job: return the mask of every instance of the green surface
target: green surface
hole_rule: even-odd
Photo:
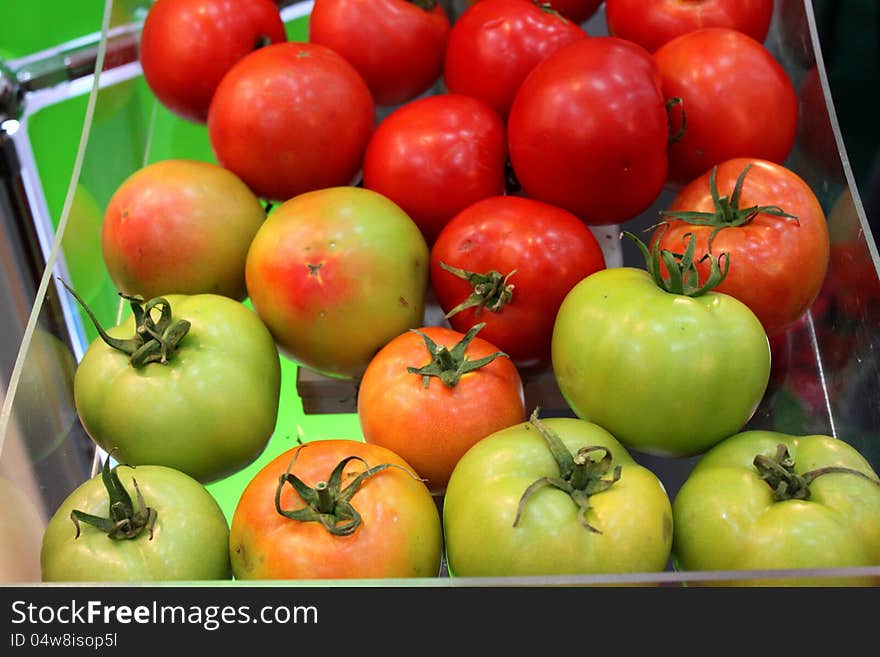
[[[105,327],[115,324],[120,305],[116,290],[105,269],[100,249],[100,235],[103,211],[117,187],[144,164],[171,158],[186,158],[215,162],[205,126],[179,119],[158,103],[141,77],[101,89],[97,95],[87,148],[62,242],[62,253],[73,285]],[[282,394],[276,430],[266,451],[249,467],[228,478],[208,486],[230,521],[241,491],[260,468],[277,455],[303,441],[325,438],[362,439],[356,414],[305,415],[296,388],[296,365],[282,358]],[[53,225],[57,228],[66,199],[88,104],[88,95],[80,95],[42,109],[28,118],[26,125]],[[34,12],[28,3],[8,3],[15,11],[13,20],[0,23],[0,56],[19,56],[100,29],[104,2],[90,0],[86,2],[51,2],[52,26],[36,25],[24,15]],[[288,38],[292,41],[307,39],[307,18],[287,23]],[[86,314],[81,314],[89,341],[98,336]],[[13,35],[10,26],[33,26]],[[44,43],[40,38],[50,36],[53,43]],[[144,5],[132,1],[129,6]]]

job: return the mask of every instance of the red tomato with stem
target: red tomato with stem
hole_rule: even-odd
[[[368,443],[384,447],[402,456],[426,482],[433,493],[442,493],[457,462],[474,443],[498,430],[525,420],[524,393],[521,378],[515,365],[491,343],[477,336],[483,325],[477,325],[465,334],[443,327],[426,327],[401,334],[386,344],[371,361],[360,383],[357,410],[364,439]]]
[[[271,0],[155,0],[144,19],[139,46],[139,56],[145,80],[157,99],[173,113],[193,123],[206,123],[211,99],[221,79],[236,62],[251,52],[268,44],[287,42],[286,31],[277,5]]]
[[[798,119],[798,97],[788,74],[770,51],[759,42],[740,31],[727,28],[704,28],[678,37],[668,42],[653,54],[662,77],[663,91],[666,96],[681,98],[685,125],[682,138],[669,145],[670,178],[673,183],[684,184],[705,173],[715,165],[735,157],[759,158],[781,163],[787,158],[794,144]],[[681,128],[682,113],[673,110],[671,114],[672,130],[676,134]]]
[[[662,191],[668,173],[667,148],[669,137],[666,106],[659,72],[649,53],[637,44],[614,37],[592,37],[569,44],[540,62],[524,80],[513,101],[507,123],[510,158],[514,172],[526,196],[562,207],[576,214],[589,225],[618,224],[635,217],[648,208]]]
[[[738,157],[724,162],[684,187],[672,202],[665,214],[668,224],[657,226],[651,242],[659,240],[662,249],[682,251],[685,235],[691,233],[696,237],[695,258],[701,280],[709,276],[709,261],[700,259],[704,253],[728,254],[729,268],[727,275],[716,289],[738,299],[750,308],[761,322],[768,335],[775,335],[796,323],[819,295],[829,266],[830,250],[827,222],[820,203],[811,189],[797,174],[781,165],[769,161]]]
[[[377,104],[383,106],[396,105],[409,100],[428,90],[442,75],[444,54],[450,29],[449,20],[442,5],[436,0],[315,0],[309,19],[309,41],[330,47],[348,60],[363,77],[370,89]]]
[[[768,32],[773,13],[774,0],[606,0],[605,13],[606,23],[609,33],[635,42],[653,52],[665,43],[676,37],[689,32],[708,27],[722,27],[738,30],[763,43]]]
[[[233,573],[238,580],[268,580],[434,577],[440,574],[442,533],[438,508],[424,483],[401,457],[380,446],[347,439],[324,439],[307,442],[278,456],[260,470],[243,491],[231,520],[229,547]]]
[[[545,4],[538,4],[528,0],[484,0],[465,10],[452,27],[446,51],[444,71],[445,85],[450,92],[470,95],[484,100],[506,118],[516,92],[525,77],[537,63],[563,46],[588,36],[582,28]]]
[[[602,249],[590,229],[572,213],[552,205],[518,196],[497,196],[479,201],[459,213],[441,232],[431,251],[431,282],[441,307],[454,329],[464,333],[478,323],[486,323],[479,335],[504,351],[518,366],[527,367],[549,362],[552,332],[556,313],[569,290],[584,277],[606,266]]]
[[[384,195],[400,206],[419,227],[430,246],[444,225],[456,214],[469,205],[486,197],[503,194],[505,190],[507,153],[504,124],[500,116],[484,101],[461,94],[440,94],[416,99],[396,109],[379,124],[368,143],[363,164],[363,186]]]
[[[307,191],[353,183],[359,172],[364,151],[375,123],[375,105],[369,89],[361,76],[340,54],[320,44],[290,42],[268,46],[250,54],[238,62],[220,82],[210,106],[207,125],[211,146],[219,163],[234,172],[245,181],[258,196],[275,201],[283,201]]]

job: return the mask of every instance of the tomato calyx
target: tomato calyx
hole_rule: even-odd
[[[445,314],[447,319],[468,308],[477,308],[477,314],[484,308],[495,313],[500,312],[504,306],[512,300],[514,285],[507,281],[516,273],[515,269],[506,275],[494,270],[481,274],[448,265],[443,262],[438,262],[444,270],[468,282],[473,286],[473,292],[462,302]]]
[[[760,476],[772,488],[775,501],[782,501],[794,499],[801,500],[808,500],[811,494],[810,485],[814,480],[820,476],[831,473],[845,473],[859,476],[879,486],[880,482],[858,470],[841,466],[826,466],[801,474],[795,473],[795,461],[790,455],[787,448],[784,444],[778,444],[775,455],[771,456],[760,454],[755,456],[753,463]]]
[[[645,258],[646,267],[658,287],[672,294],[696,297],[706,293],[717,287],[725,278],[729,269],[729,254],[723,253],[717,257],[708,252],[696,262],[695,260],[696,236],[690,232],[683,236],[686,246],[684,253],[676,253],[660,247],[661,238],[656,239],[651,250],[636,236],[628,231],[622,233],[635,242]],[[710,261],[710,272],[704,283],[700,285],[697,264],[706,260]],[[662,224],[661,235],[668,228],[668,224]],[[663,273],[664,267],[669,277],[664,277]],[[722,268],[721,262],[723,258],[724,263]]]
[[[509,357],[506,353],[500,351],[472,361],[465,353],[468,347],[476,335],[486,324],[482,321],[469,329],[462,339],[450,349],[443,345],[438,345],[425,333],[417,329],[410,329],[422,337],[431,356],[431,361],[425,366],[418,368],[410,366],[406,369],[409,373],[421,375],[425,389],[429,387],[431,377],[437,377],[448,387],[455,387],[463,375],[476,370],[486,365],[498,357]]]
[[[111,469],[108,457],[104,463],[102,471],[102,480],[109,497],[109,513],[107,518],[88,514],[78,510],[73,510],[70,516],[76,528],[75,539],[79,538],[81,531],[80,523],[82,522],[101,530],[112,540],[128,540],[136,538],[145,530],[149,530],[149,540],[153,539],[153,531],[158,515],[156,510],[145,505],[143,497],[136,480],[132,479],[136,494],[137,510],[132,502],[131,497],[119,479],[117,472],[119,464]]]
[[[312,488],[290,472],[303,446],[295,453],[284,474],[280,477],[275,496],[275,508],[279,514],[289,519],[304,522],[318,522],[330,533],[336,536],[346,536],[354,533],[362,523],[362,517],[350,502],[352,498],[369,478],[390,467],[397,467],[417,479],[410,471],[400,465],[387,463],[371,467],[363,458],[356,456],[346,457],[336,465],[327,481],[319,481]],[[306,504],[303,508],[286,510],[281,507],[281,494],[286,484],[290,484]],[[343,470],[352,459],[361,462],[367,468],[356,475],[347,486],[342,487]]]
[[[555,460],[559,469],[559,477],[541,477],[527,487],[520,499],[513,527],[517,527],[527,501],[536,491],[545,486],[550,486],[567,493],[578,507],[582,526],[593,533],[603,533],[587,521],[587,514],[591,508],[590,496],[605,491],[620,479],[622,469],[620,465],[615,466],[609,479],[602,478],[611,471],[612,455],[608,448],[600,445],[580,447],[575,454],[571,454],[557,434],[539,420],[537,408],[530,417],[529,423],[536,428],[545,441]],[[591,453],[599,451],[605,452],[599,460],[592,459]]]
[[[62,279],[62,284],[74,297],[90,318],[103,341],[109,346],[128,355],[130,364],[137,370],[150,363],[166,364],[192,326],[189,321],[182,319],[173,319],[169,302],[160,296],[145,302],[142,297],[119,293],[121,297],[129,301],[136,324],[136,333],[134,337],[126,339],[114,338],[105,331],[91,310],[78,294]],[[158,320],[154,320],[153,313],[155,309],[159,310],[160,315]]]
[[[691,211],[661,211],[662,216],[681,220],[692,225],[712,226],[712,230],[708,240],[709,251],[716,235],[725,228],[743,226],[748,224],[759,214],[765,214],[780,218],[794,219],[795,223],[799,223],[797,217],[784,211],[781,207],[773,205],[754,205],[744,208],[739,207],[743,183],[746,176],[753,165],[749,163],[738,176],[731,194],[723,196],[719,194],[717,186],[717,165],[711,170],[709,178],[709,187],[715,210],[711,212]]]

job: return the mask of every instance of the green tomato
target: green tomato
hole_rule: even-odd
[[[880,565],[880,481],[870,465],[855,448],[841,440],[822,435],[794,436],[771,431],[745,431],[726,439],[702,456],[676,495],[673,506],[675,524],[673,553],[680,570],[834,569]],[[724,584],[745,585],[806,585],[849,586],[857,584],[878,585],[877,578],[814,578],[739,579]]]
[[[648,272],[627,266],[599,271],[583,279],[568,293],[557,314],[551,345],[553,371],[561,393],[577,417],[598,423],[630,449],[665,456],[691,456],[702,452],[724,438],[742,429],[757,409],[769,382],[770,354],[769,341],[757,317],[743,303],[728,295],[709,291],[696,296],[668,292],[657,285]]]
[[[121,340],[123,349],[109,346],[101,336],[90,345],[75,372],[74,399],[83,427],[97,444],[121,462],[133,465],[162,465],[178,469],[205,483],[223,478],[248,466],[265,448],[276,426],[280,395],[281,363],[273,338],[257,315],[242,303],[220,295],[204,294],[188,296],[169,295],[143,317],[158,317],[159,330],[154,332],[169,334],[164,342],[155,339],[141,346],[137,357],[131,354],[139,344],[131,341],[137,324],[142,326],[137,303],[132,301],[133,314],[128,320],[106,332],[110,338]],[[189,329],[179,338],[177,320],[189,321]],[[157,313],[170,309],[170,325]],[[166,362],[161,362],[162,349],[167,349]]]
[[[573,418],[537,419],[534,413],[531,420],[493,433],[470,448],[454,467],[444,498],[443,519],[449,572],[455,576],[516,576],[654,572],[664,570],[670,554],[673,531],[671,505],[662,483],[652,472],[635,462],[626,450],[611,434],[593,423]]]
[[[302,365],[327,376],[342,378],[360,378],[374,354],[394,337],[422,325],[428,287],[429,249],[418,227],[400,207],[379,193],[357,187],[331,187],[300,194],[279,205],[262,225],[250,246],[246,264],[247,289],[255,310],[270,329],[282,352]]]
[[[104,470],[75,489],[62,503],[50,520],[43,535],[40,555],[42,581],[49,582],[225,580],[231,578],[228,544],[229,530],[227,521],[220,507],[203,485],[182,472],[162,466],[142,466],[135,468],[123,465],[111,469],[106,462]]]

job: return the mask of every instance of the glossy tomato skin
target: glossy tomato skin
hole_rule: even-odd
[[[309,17],[309,41],[330,47],[348,60],[362,76],[368,85],[377,104],[381,106],[393,106],[410,100],[429,89],[442,75],[444,53],[451,25],[442,4],[437,2],[429,10],[407,0],[316,0]]]
[[[265,209],[248,186],[232,172],[215,164],[190,160],[174,159],[152,163],[134,172],[114,192],[105,211],[101,231],[102,255],[109,274],[118,290],[129,295],[140,295],[147,299],[167,293],[187,294],[214,293],[241,300],[246,296],[244,265],[250,243],[265,218]]]
[[[764,45],[740,31],[728,28],[704,28],[676,37],[658,49],[653,55],[662,76],[663,92],[667,98],[680,97],[686,120],[683,136],[669,145],[670,181],[675,184],[683,184],[701,175],[723,161],[737,157],[751,157],[783,163],[793,147],[798,119],[798,99],[792,82],[781,65]],[[673,135],[680,131],[681,113],[673,109],[670,114]]]
[[[218,480],[247,466],[263,451],[275,428],[280,395],[280,360],[272,336],[254,312],[241,303],[219,295],[203,294],[195,295],[165,295],[175,319],[187,319],[192,326],[166,364],[155,362],[135,370],[126,354],[111,347],[98,338],[87,348],[74,377],[74,399],[82,424],[93,440],[121,462],[133,465],[162,465],[182,471],[204,483]],[[111,336],[125,339],[134,336],[135,323],[131,317],[107,331]]]
[[[700,459],[678,492],[673,504],[675,527],[673,552],[681,570],[752,570],[845,568],[876,565],[880,560],[880,484],[869,463],[849,444],[839,439],[820,435],[791,435],[770,431],[745,431],[722,441]],[[773,456],[779,444],[785,445],[799,475],[829,465],[860,470],[874,482],[850,473],[825,474],[814,478],[808,499],[775,501],[772,489],[752,464],[757,455]],[[739,578],[724,585],[797,586],[850,586],[858,584],[877,585],[876,578],[798,578]]]
[[[277,6],[270,0],[157,0],[151,6],[144,20],[139,46],[139,56],[145,80],[159,101],[175,114],[191,122],[203,124],[207,121],[208,109],[213,95],[221,79],[236,62],[259,47],[264,39],[271,43],[287,42],[286,31]]]
[[[364,439],[369,443],[380,445],[399,454],[411,464],[434,493],[442,493],[456,463],[471,445],[495,431],[525,420],[524,393],[521,379],[516,367],[508,358],[501,356],[465,375],[453,386],[448,386],[436,377],[431,377],[426,388],[422,375],[408,372],[409,367],[421,368],[431,362],[431,357],[423,337],[412,330],[398,336],[385,345],[371,361],[360,383],[357,410]],[[419,330],[439,345],[452,349],[465,335],[444,327],[424,327]],[[498,347],[477,335],[464,352],[472,362],[498,352]]]
[[[462,309],[448,318],[451,327],[463,333],[480,322],[486,322],[479,335],[508,354],[518,366],[530,367],[549,363],[551,337],[556,313],[565,296],[573,286],[588,275],[606,266],[603,252],[592,232],[577,216],[559,207],[519,196],[498,196],[479,201],[462,211],[443,228],[431,251],[431,282],[442,310],[448,314],[474,293],[474,286],[468,281],[444,269],[441,264],[480,274],[494,271],[508,278],[507,283],[513,286],[510,299],[496,312],[485,306]]]
[[[429,250],[418,228],[404,211],[381,194],[357,187],[335,187],[302,194],[276,207],[253,239],[246,262],[246,282],[252,304],[273,335],[280,349],[299,363],[329,377],[352,378],[360,377],[372,357],[386,342],[402,332],[422,325],[429,277]]]
[[[665,43],[685,33],[708,27],[720,27],[736,29],[763,43],[767,35],[773,13],[774,0],[606,0],[605,7],[606,23],[609,33],[635,42],[653,52]]]
[[[715,290],[735,297],[744,303],[758,316],[768,335],[777,335],[798,321],[817,298],[824,282],[830,259],[830,248],[827,220],[819,202],[809,185],[794,172],[781,165],[765,160],[735,158],[719,164],[716,175],[717,189],[720,196],[730,196],[740,175],[747,166],[752,165],[743,180],[739,205],[742,209],[754,206],[776,206],[798,218],[776,217],[762,212],[745,225],[721,229],[712,240],[712,253],[717,256],[722,253],[729,254],[730,266],[727,275]],[[708,241],[714,228],[672,218],[668,225],[655,229],[654,240],[659,239],[660,247],[680,252],[687,233],[696,236],[696,260],[708,251]],[[710,173],[705,173],[681,189],[669,207],[669,211],[687,211],[710,212],[714,210],[709,181]],[[705,261],[697,265],[703,280],[709,275],[709,263]]]
[[[616,37],[591,37],[565,46],[538,64],[522,83],[513,101],[507,123],[507,132],[512,166],[526,196],[558,205],[576,214],[590,226],[621,223],[635,217],[651,205],[662,190],[668,173],[667,151],[668,133],[667,116],[659,73],[649,53],[640,46]]]
[[[504,193],[507,150],[503,120],[493,109],[481,100],[464,95],[447,93],[415,99],[392,112],[378,125],[367,146],[363,166],[363,187],[384,195],[400,206],[420,228],[429,246],[447,222],[465,207],[483,198]]]
[[[483,0],[466,9],[454,24],[450,33],[445,55],[444,80],[448,91],[477,97],[491,105],[502,117],[506,118],[517,90],[525,77],[538,62],[568,43],[587,37],[587,33],[577,24],[545,6],[519,0]]]
[[[240,580],[350,579],[432,577],[439,575],[442,546],[442,532],[437,507],[425,484],[417,478],[411,466],[398,455],[382,447],[345,439],[323,439],[310,442],[281,454],[262,468],[246,487],[239,500],[231,522],[229,546],[234,576]],[[310,486],[326,480],[338,463],[349,456],[359,456],[371,467],[383,464],[395,464],[366,480],[349,501],[362,518],[362,524],[349,536],[334,536],[318,523],[288,519],[276,512],[274,501],[280,478],[287,470],[295,454],[296,459],[290,471]],[[304,506],[301,497],[289,486],[284,486],[280,500],[283,510]],[[342,478],[367,469],[360,461],[349,461]]]
[[[558,477],[558,469],[542,437],[528,421],[497,432],[480,441],[463,456],[453,472],[444,498],[443,517],[447,562],[452,576],[524,576],[650,572],[663,570],[669,557],[673,532],[670,501],[660,480],[649,470],[636,463],[621,444],[611,434],[593,423],[571,418],[549,418],[542,421],[555,432],[572,453],[585,446],[603,446],[611,452],[614,465],[621,465],[621,479],[605,491],[590,496],[591,509],[585,519],[601,533],[590,532],[581,522],[578,508],[567,494],[546,486],[527,500],[519,525],[514,527],[518,503],[526,489],[540,477]]]
[[[291,42],[264,47],[243,58],[224,77],[216,91],[209,109],[207,124],[210,143],[218,162],[235,173],[247,183],[257,196],[274,201],[284,201],[298,194],[326,187],[351,184],[359,174],[364,150],[375,123],[375,103],[363,78],[341,55],[321,44]]]
[[[630,449],[665,456],[689,456],[698,454],[742,428],[757,409],[768,385],[770,368],[770,344],[757,317],[743,303],[725,294],[711,292],[695,297],[669,293],[657,286],[646,270],[616,266],[588,276],[570,291],[557,314],[552,341],[552,366],[560,391],[576,415],[604,427]]]
[[[76,538],[76,528],[71,519],[71,511],[76,510],[106,518],[109,512],[108,496],[100,473],[80,485],[65,499],[50,519],[43,534],[40,557],[43,582],[146,582],[210,580],[228,580],[232,576],[228,548],[229,526],[221,509],[213,497],[199,482],[175,469],[154,465],[145,465],[134,468],[123,465],[116,470],[120,480],[136,506],[136,492],[132,480],[136,481],[145,505],[156,510],[157,515],[151,539],[147,530],[133,539],[114,540],[101,530],[80,521],[80,536]]]

